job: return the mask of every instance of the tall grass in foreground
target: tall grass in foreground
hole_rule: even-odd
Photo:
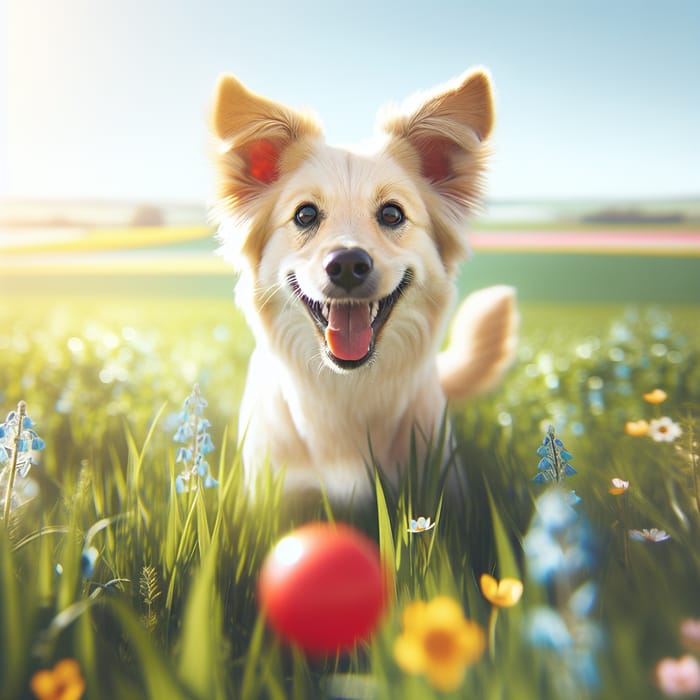
[[[421,480],[414,460],[399,491],[389,489],[372,469],[377,500],[370,512],[353,514],[356,525],[377,537],[382,554],[394,572],[394,603],[373,639],[347,656],[314,660],[279,643],[259,615],[255,597],[256,576],[265,554],[291,523],[282,518],[281,480],[264,473],[254,501],[242,497],[242,464],[226,428],[235,412],[229,386],[240,386],[244,362],[232,373],[229,357],[239,351],[235,332],[227,336],[219,308],[198,309],[199,329],[183,338],[179,323],[160,335],[141,330],[138,318],[88,332],[65,325],[30,335],[23,321],[6,323],[0,343],[9,349],[0,370],[5,411],[23,399],[46,446],[37,465],[16,480],[17,498],[0,529],[0,686],[3,698],[31,698],[33,678],[48,686],[64,678],[67,692],[84,682],[85,698],[278,698],[355,697],[391,698],[470,697],[657,697],[693,663],[676,666],[695,642],[689,622],[700,617],[700,546],[698,412],[700,405],[699,341],[658,312],[617,320],[605,334],[558,337],[538,327],[524,337],[521,361],[502,390],[477,405],[453,408],[457,443],[455,465],[467,490],[463,510],[456,509],[437,478]],[[397,640],[411,634],[404,612],[417,601],[455,600],[466,621],[484,630],[485,652],[472,660],[456,688],[436,689],[433,676],[404,667],[396,654]],[[545,435],[559,440],[578,473],[564,474],[564,484],[535,484]],[[482,575],[524,582],[522,598],[493,615],[499,589],[482,592]],[[196,380],[208,407],[197,398],[180,407]],[[658,386],[668,394],[660,404],[642,397]],[[679,430],[651,431],[665,415]],[[334,517],[325,503],[307,517]],[[417,517],[430,517],[434,527],[418,532]],[[201,361],[200,369],[189,370],[187,352]],[[65,659],[75,660],[76,666],[55,666]],[[157,366],[147,359],[155,352],[161,359]]]

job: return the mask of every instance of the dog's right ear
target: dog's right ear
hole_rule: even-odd
[[[448,266],[465,255],[467,250],[464,233],[466,220],[482,200],[483,176],[490,151],[488,140],[493,127],[494,115],[490,78],[485,69],[477,68],[424,96],[416,96],[400,110],[386,111],[380,115],[382,129],[390,137],[388,149],[408,170],[423,181],[427,187],[424,195],[433,219],[433,231],[444,261]]]
[[[321,135],[320,127],[310,115],[295,111],[252,92],[233,76],[223,74],[217,85],[211,119],[211,128],[218,142],[215,158],[219,167],[218,189],[219,198],[228,207],[237,207],[259,194],[292,168],[297,159],[290,154],[291,146]]]

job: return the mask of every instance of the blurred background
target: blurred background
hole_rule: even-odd
[[[233,72],[256,91],[295,107],[313,107],[333,143],[355,143],[371,135],[377,108],[443,82],[477,63],[488,67],[494,79],[498,115],[486,206],[474,224],[471,241],[476,255],[462,283],[464,290],[496,282],[516,284],[525,300],[699,302],[700,180],[699,4],[693,0],[620,2],[598,1],[395,2],[296,0],[167,2],[163,0],[3,0],[0,21],[0,254],[3,258],[0,293],[15,287],[19,276],[28,290],[127,294],[142,291],[230,294],[232,274],[217,257],[206,208],[212,187],[208,156],[208,108],[218,75]]]

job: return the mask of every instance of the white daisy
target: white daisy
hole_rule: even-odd
[[[655,442],[672,442],[681,435],[682,431],[679,425],[666,416],[653,420],[649,424],[648,434]]]
[[[670,538],[670,535],[663,530],[655,528],[647,529],[645,528],[641,530],[630,530],[629,534],[632,539],[651,542],[655,543],[664,541]]]

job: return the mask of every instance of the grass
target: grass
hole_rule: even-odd
[[[0,404],[6,413],[23,400],[46,447],[29,473],[39,492],[16,509],[0,534],[0,683],[3,698],[29,698],[32,675],[66,657],[78,660],[90,698],[305,698],[328,697],[426,698],[662,697],[653,680],[657,661],[684,653],[678,634],[681,619],[700,617],[700,513],[698,506],[697,410],[700,405],[700,338],[695,307],[638,308],[580,305],[524,305],[520,361],[501,390],[477,403],[451,407],[469,497],[461,514],[446,504],[436,482],[419,483],[414,464],[399,492],[383,489],[379,474],[376,510],[355,515],[355,524],[373,535],[394,570],[396,599],[373,639],[346,656],[312,660],[280,643],[258,614],[255,591],[257,573],[270,547],[290,526],[280,515],[280,483],[269,475],[262,479],[255,502],[241,498],[241,468],[234,431],[251,338],[229,299],[140,297],[84,299],[35,296],[0,309]],[[394,660],[393,643],[401,631],[401,610],[412,601],[447,595],[459,601],[466,615],[487,629],[492,608],[478,589],[484,572],[523,579],[526,593],[515,607],[500,611],[495,631],[495,655],[485,654],[453,693],[440,693],[422,677],[404,673]],[[591,549],[586,565],[555,581],[537,581],[526,547],[537,499],[552,488],[532,483],[547,425],[554,424],[578,472],[565,483],[583,500],[577,507]],[[206,413],[216,451],[207,456],[219,487],[178,494],[175,489],[178,412],[196,381],[209,404]],[[528,636],[533,613],[545,605],[582,633],[570,650],[534,647]],[[673,444],[625,434],[625,422],[662,413],[683,425],[683,435]],[[572,617],[570,592],[589,580],[598,585],[595,601],[580,619]],[[591,652],[601,682],[585,686],[571,669],[571,654]],[[429,534],[409,536],[406,522],[417,515],[431,516],[438,524]],[[665,529],[671,539],[656,543],[631,540],[629,529]],[[670,396],[659,408],[645,403],[641,394],[659,386]],[[607,493],[612,477],[630,479],[629,491],[618,497]],[[599,632],[600,645],[581,632]]]

